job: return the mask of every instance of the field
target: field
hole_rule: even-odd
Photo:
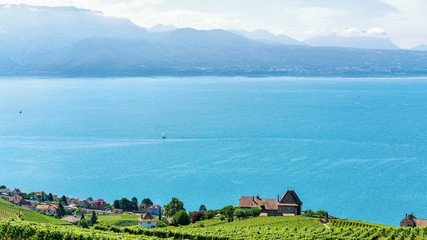
[[[123,232],[130,233],[134,235],[142,235],[155,236],[161,238],[172,237],[176,239],[210,239],[214,240],[237,239],[331,239],[369,239],[373,240],[380,239],[397,239],[401,240],[406,239],[416,239],[425,240],[424,236],[427,231],[427,227],[423,228],[400,228],[368,223],[358,222],[362,227],[351,227],[357,221],[342,221],[341,225],[347,225],[350,227],[335,227],[327,228],[317,220],[299,216],[294,217],[259,217],[229,223],[215,219],[203,221],[186,226],[151,229],[127,228],[109,227],[97,226],[96,228],[104,231]]]
[[[138,225],[138,221],[137,218],[141,216],[138,215],[122,214],[120,215],[97,215],[99,223],[107,225],[112,225],[121,227],[132,226],[136,226]]]
[[[41,223],[48,223],[60,225],[69,225],[69,223],[49,216],[44,215],[32,210],[30,210],[17,206],[2,199],[0,199],[0,218],[6,218],[21,219],[27,221]]]

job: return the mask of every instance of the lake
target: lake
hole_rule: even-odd
[[[290,189],[294,189],[303,202],[303,209],[326,209],[332,216],[393,225],[397,226],[408,212],[420,218],[427,218],[427,78],[392,79],[290,78],[197,77],[185,78],[164,78],[47,79],[33,78],[0,78],[0,183],[12,188],[16,187],[26,192],[43,191],[84,199],[91,196],[95,199],[102,198],[111,203],[116,199],[137,197],[139,201],[148,196],[156,204],[167,204],[173,196],[183,200],[186,210],[197,210],[202,203],[210,210],[230,205],[238,205],[240,196],[254,196],[258,194],[262,198],[275,198]],[[160,138],[164,131],[166,139]]]

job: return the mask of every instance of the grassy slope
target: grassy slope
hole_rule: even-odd
[[[69,223],[49,216],[44,215],[32,210],[30,210],[17,206],[2,199],[0,199],[0,218],[13,218],[17,219],[19,215],[20,216],[19,218],[26,221],[41,223],[49,223],[59,225],[69,225]]]
[[[118,226],[122,227],[129,226],[134,226],[138,225],[138,221],[137,218],[141,216],[137,215],[132,215],[126,214],[123,214],[119,215],[97,215],[98,219],[98,222],[102,224]]]

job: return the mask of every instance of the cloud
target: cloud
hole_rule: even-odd
[[[348,37],[360,36],[365,37],[385,37],[389,34],[387,32],[384,28],[376,27],[372,28],[365,31],[366,30],[361,30],[357,28],[353,27],[348,27],[350,28],[339,29],[341,30],[335,30],[333,33],[333,35]]]
[[[372,36],[381,36],[388,35],[388,33],[384,28],[374,27],[376,28],[372,28],[367,31],[367,35]]]

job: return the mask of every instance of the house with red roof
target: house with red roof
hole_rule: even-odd
[[[99,199],[93,202],[93,208],[99,210],[104,210],[106,207],[106,203],[103,199]]]
[[[301,209],[303,202],[299,198],[296,193],[292,190],[288,190],[281,198],[277,197],[277,199],[263,199],[258,196],[242,196],[239,200],[239,208],[249,208],[256,207],[261,210],[261,214],[269,216],[290,216],[301,215]]]
[[[147,212],[139,218],[138,219],[139,223],[139,227],[148,228],[153,228],[157,227],[157,222],[158,220],[152,216],[149,212]]]
[[[25,205],[29,205],[25,199],[23,197],[16,194],[12,196],[12,203],[14,203],[16,205],[21,206]]]

